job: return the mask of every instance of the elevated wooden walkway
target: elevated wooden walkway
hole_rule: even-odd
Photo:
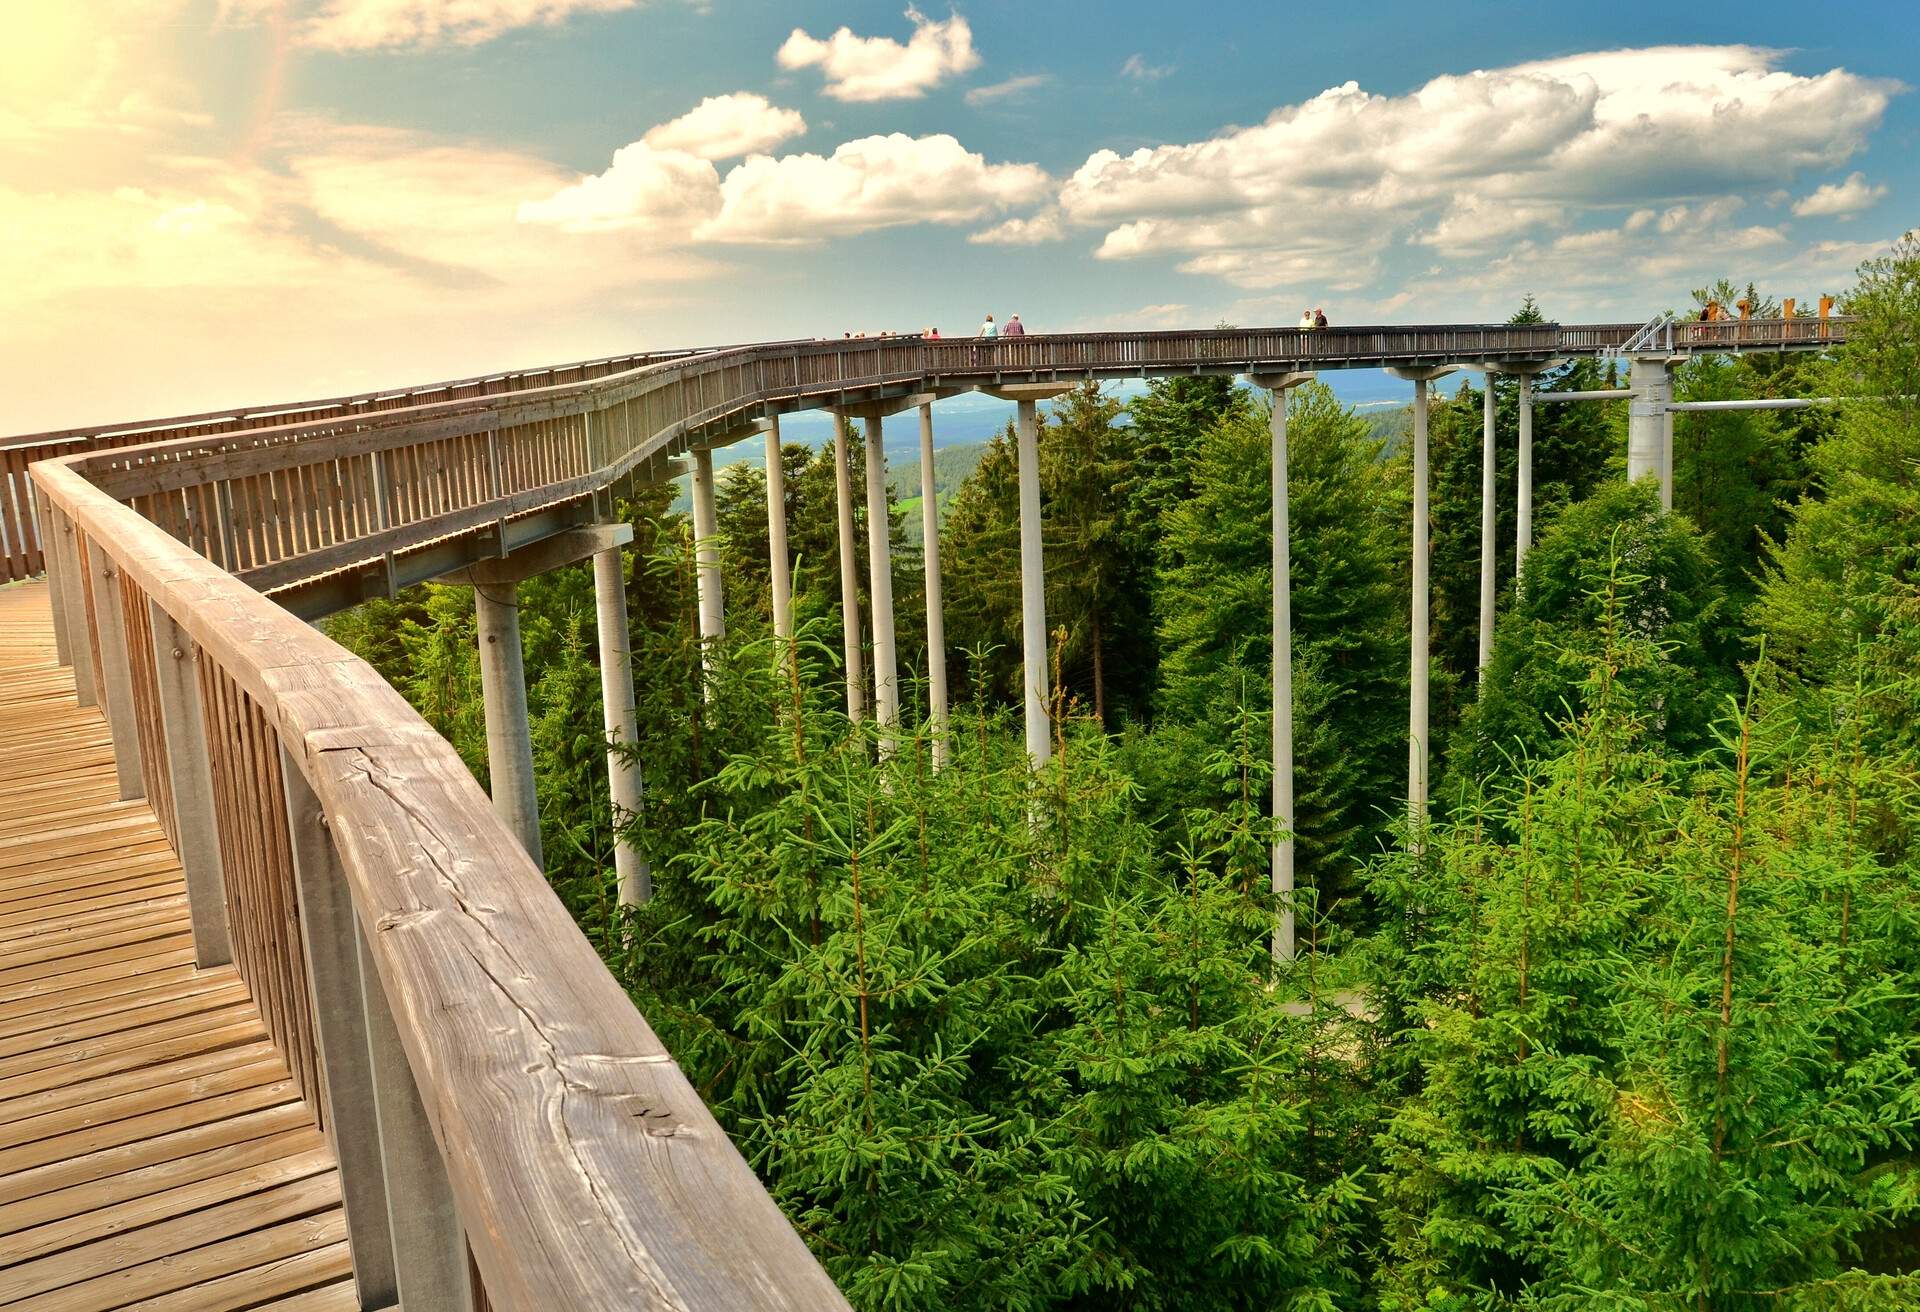
[[[56,665],[46,584],[0,587],[0,1308],[8,1312],[89,1312],[100,1308],[357,1310],[334,1156],[271,1043],[246,986],[232,967],[195,969],[183,875],[146,800],[118,801],[108,726],[97,710],[77,705],[71,672]]]

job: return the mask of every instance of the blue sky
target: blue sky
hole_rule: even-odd
[[[1846,287],[1852,267],[1917,222],[1920,21],[1895,4],[1542,7],[964,3],[910,12],[901,3],[757,4],[723,0],[76,0],[32,9],[0,75],[0,346],[17,370],[5,431],[336,391],[649,346],[938,327],[951,334],[1017,310],[1036,331],[1292,322],[1310,304],[1343,323],[1504,318],[1527,291],[1556,317],[1641,319],[1723,273],[1801,298]]]

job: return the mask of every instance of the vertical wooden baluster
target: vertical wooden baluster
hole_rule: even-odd
[[[393,1018],[391,998],[380,977],[365,936],[355,920],[374,1102],[387,1188],[389,1224],[403,1307],[455,1310],[474,1306],[476,1282],[472,1277],[465,1234],[455,1208],[451,1186]]]
[[[280,763],[301,931],[300,947],[312,987],[319,1059],[326,1072],[327,1132],[337,1158],[353,1271],[361,1306],[370,1308],[389,1307],[400,1299],[367,1023],[370,1000],[364,999],[358,947],[359,929],[348,885],[321,806],[295,762],[281,749]]]
[[[88,544],[94,592],[94,623],[97,633],[104,704],[111,732],[120,799],[137,799],[145,795],[122,603],[119,594],[119,567],[99,546]]]
[[[219,847],[213,784],[196,668],[200,655],[189,637],[157,602],[147,600],[158,699],[168,758],[168,776],[174,815],[175,851],[185,874],[197,964],[202,969],[229,963],[233,956]]]

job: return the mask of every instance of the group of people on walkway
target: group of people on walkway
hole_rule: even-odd
[[[1328,325],[1328,320],[1324,310],[1317,308],[1303,310],[1302,315],[1297,327],[1304,330],[1326,329]]]
[[[1019,314],[1011,314],[1004,326],[997,324],[992,313],[986,316],[977,334],[981,338],[1012,337],[1024,336],[1026,331]]]

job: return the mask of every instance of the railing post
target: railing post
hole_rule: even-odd
[[[95,622],[98,628],[105,707],[111,734],[120,799],[126,800],[144,797],[144,783],[124,626],[118,566],[97,544],[88,544],[95,594]]]
[[[74,678],[77,701],[80,706],[98,705],[98,686],[87,625],[85,594],[77,537],[68,516],[57,508],[53,512],[57,520],[51,543],[63,581],[60,612],[55,615],[55,621],[65,629]]]
[[[149,600],[158,703],[167,755],[177,838],[176,853],[185,875],[197,965],[205,969],[232,961],[222,861],[213,802],[213,784],[196,669],[199,654],[190,637],[156,601]]]
[[[65,592],[69,582],[59,567],[55,545],[58,528],[49,500],[37,486],[31,486],[30,477],[23,473],[20,478],[30,489],[37,527],[37,532],[48,580],[50,608],[55,638],[57,664],[64,667],[72,666],[71,643],[65,620]]]
[[[371,1056],[367,1039],[368,1000],[364,998],[358,948],[358,931],[349,888],[319,803],[294,759],[282,748],[281,763],[303,947],[313,999],[318,1053],[327,1091],[326,1123],[337,1160],[350,1253],[360,1305],[369,1309],[393,1305],[399,1296]]]
[[[357,949],[374,1107],[385,1181],[388,1225],[402,1308],[463,1312],[476,1306],[466,1234],[457,1214],[445,1164],[427,1118],[380,979],[363,932],[355,920],[354,939]]]

